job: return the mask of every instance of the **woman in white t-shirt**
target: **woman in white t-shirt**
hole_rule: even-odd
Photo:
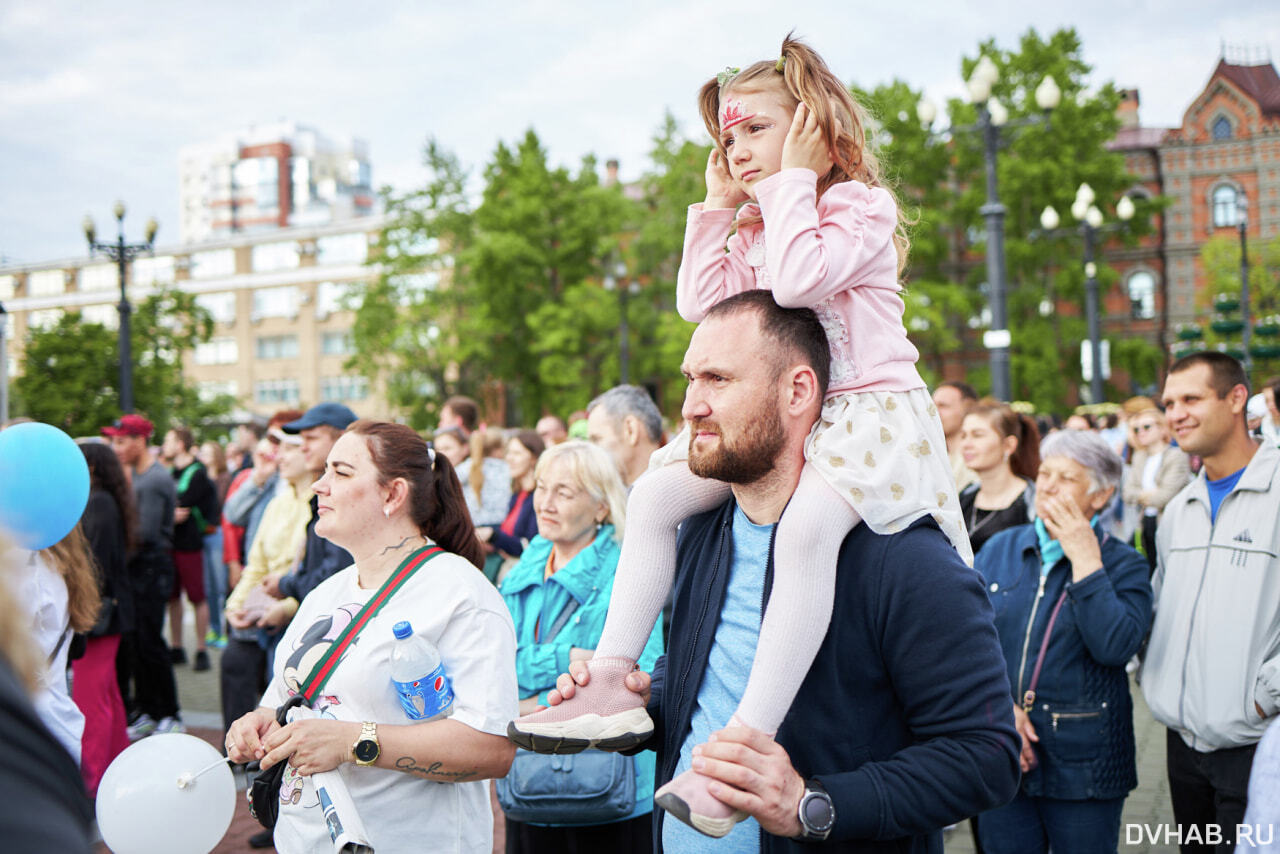
[[[274,842],[281,852],[321,851],[330,845],[328,829],[310,775],[338,768],[376,851],[491,852],[493,818],[486,779],[505,775],[515,753],[504,732],[517,707],[514,626],[503,601],[478,568],[484,561],[452,466],[407,426],[361,420],[352,425],[330,451],[324,475],[312,486],[318,498],[317,533],[349,551],[356,562],[319,585],[305,598],[276,650],[274,674],[260,708],[234,722],[227,736],[228,755],[235,761],[260,760],[264,768],[287,759]],[[451,717],[420,723],[409,721],[391,681],[392,626],[405,620],[438,647],[455,695]],[[275,721],[275,708],[296,692],[335,637],[408,555],[430,542],[448,551],[425,564],[393,596],[347,650],[313,706],[321,719],[298,720],[281,729]],[[352,749],[361,741],[365,761],[358,763]],[[370,735],[377,755],[368,763]]]

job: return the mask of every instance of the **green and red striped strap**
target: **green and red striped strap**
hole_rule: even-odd
[[[421,566],[445,551],[438,546],[433,544],[421,548],[407,557],[349,623],[315,666],[302,686],[301,693],[308,705],[313,704],[335,669],[345,651],[364,627]]]

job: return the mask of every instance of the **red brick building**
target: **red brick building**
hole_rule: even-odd
[[[1134,192],[1165,196],[1171,201],[1152,234],[1137,251],[1109,247],[1106,260],[1121,273],[1120,284],[1103,298],[1103,330],[1109,337],[1143,335],[1167,350],[1172,345],[1177,324],[1205,321],[1208,281],[1200,257],[1202,246],[1213,236],[1237,234],[1237,202],[1243,198],[1248,206],[1247,235],[1251,248],[1274,238],[1280,225],[1280,77],[1271,63],[1253,64],[1232,62],[1221,57],[1203,90],[1191,101],[1178,128],[1143,128],[1138,120],[1138,91],[1127,91],[1121,107],[1122,128],[1110,148],[1124,152],[1128,169],[1140,180]]]

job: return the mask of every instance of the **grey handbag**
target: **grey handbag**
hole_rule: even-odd
[[[573,826],[602,824],[626,819],[635,808],[636,786],[634,756],[589,749],[577,754],[549,755],[519,749],[507,777],[495,781],[499,803],[507,817],[516,821],[540,825]],[[572,597],[542,641],[551,642],[579,604]]]

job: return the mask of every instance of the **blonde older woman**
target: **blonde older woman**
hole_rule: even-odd
[[[1168,427],[1163,413],[1152,407],[1133,416],[1128,421],[1129,436],[1133,454],[1123,485],[1122,493],[1128,513],[1140,517],[1141,541],[1151,574],[1156,566],[1156,528],[1164,506],[1190,481],[1191,475],[1188,456],[1185,452],[1171,445]]]
[[[547,693],[572,661],[590,659],[603,629],[623,535],[626,493],[616,464],[607,452],[583,441],[573,440],[545,449],[534,471],[533,505],[539,531],[524,550],[519,562],[501,584],[501,593],[514,618],[518,640],[517,663],[521,715],[531,713],[545,703]],[[544,826],[507,819],[506,854],[573,851],[648,852],[652,850],[651,812],[653,807],[654,753],[645,750],[635,758],[636,797],[629,814],[611,822],[584,826]],[[639,662],[642,669],[651,668],[662,651],[660,626],[654,627]]]

